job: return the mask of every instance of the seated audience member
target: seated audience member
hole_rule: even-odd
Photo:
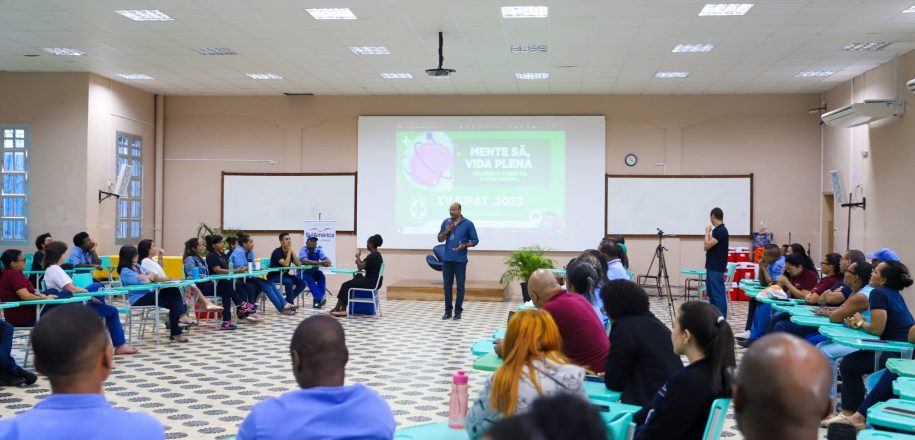
[[[594,270],[597,276],[593,289],[594,294],[592,298],[587,298],[594,308],[601,311],[601,315],[606,315],[603,311],[603,303],[600,297],[600,292],[603,286],[609,281],[607,278],[607,262],[602,253],[595,250],[584,250],[574,261],[584,262],[590,265]]]
[[[810,258],[796,251],[785,258],[785,263],[782,275],[778,276],[775,281],[789,297],[798,294],[797,292],[809,291],[815,287],[818,281],[816,271],[805,267],[813,264],[806,261]],[[750,337],[746,340],[737,343],[743,347],[747,347],[760,337],[768,333],[772,310],[770,304],[759,304],[754,313],[754,320],[751,330]]]
[[[21,368],[11,356],[13,335],[15,322],[33,322],[35,318],[34,306],[21,306],[4,310],[4,320],[0,320],[0,386],[15,386],[23,384],[31,385],[37,381],[37,377],[32,373]],[[49,298],[42,294],[36,294],[31,282],[22,274],[26,262],[23,253],[16,249],[7,249],[0,257],[0,261],[3,265],[3,273],[0,279],[0,299],[4,302],[14,302]]]
[[[879,250],[873,253],[869,253],[864,257],[871,260],[871,264],[876,267],[879,263],[884,262],[895,261],[899,261],[899,257],[892,249],[886,248],[880,248]]]
[[[595,284],[597,283],[598,275],[594,268],[584,261],[580,260],[576,260],[568,265],[566,269],[566,284],[569,292],[583,296],[591,305],[596,315],[601,321],[604,328],[609,328],[609,320],[603,309],[603,303],[595,293]]]
[[[536,398],[526,413],[504,418],[494,423],[482,439],[493,440],[606,440],[608,435],[606,427],[597,408],[579,397],[564,392],[553,396]]]
[[[747,440],[789,439],[796,440],[818,440],[819,421],[831,412],[832,402],[829,393],[830,374],[827,361],[809,344],[791,334],[779,333],[763,337],[745,353],[735,379],[732,404],[738,428]]]
[[[247,287],[242,283],[235,283],[230,279],[215,281],[215,294],[221,298],[223,306],[221,330],[235,330],[236,326],[231,319],[231,305],[233,300],[236,305],[236,312],[239,320],[245,319],[255,321],[261,320],[254,310],[254,305],[247,302]],[[235,268],[230,271],[227,257],[223,251],[224,242],[221,235],[214,234],[206,236],[206,247],[209,252],[206,258],[207,272],[211,275],[224,275],[244,272],[247,268]],[[205,292],[204,287],[200,288]]]
[[[584,402],[588,399],[583,387],[585,372],[581,367],[571,364],[561,351],[562,340],[556,324],[548,312],[537,309],[525,309],[514,314],[509,323],[501,350],[504,362],[485,382],[478,396],[469,410],[465,425],[470,439],[478,439],[487,431],[492,423],[500,418],[527,412],[531,403],[540,397],[563,393],[572,393]]]
[[[58,298],[54,293],[45,294],[37,292],[30,280],[23,275],[25,260],[24,254],[19,249],[7,249],[0,257],[0,261],[3,265],[3,273],[0,279],[0,299],[4,302],[12,302],[27,301]],[[36,305],[24,305],[3,310],[3,315],[5,322],[15,327],[32,327],[36,321]]]
[[[622,235],[612,235],[607,238],[612,242],[617,244],[622,248],[623,253],[621,257],[621,262],[628,272],[629,266],[628,249],[625,243],[625,237]]]
[[[300,389],[258,402],[241,424],[237,436],[237,440],[304,439],[389,439],[393,437],[396,425],[392,411],[383,397],[360,382],[350,386],[344,386],[345,370],[349,355],[342,326],[328,315],[316,315],[303,320],[297,327],[292,337],[290,348],[292,372]]]
[[[247,299],[250,304],[256,303],[257,293],[262,291],[276,308],[279,314],[288,315],[292,315],[296,314],[296,306],[287,302],[274,283],[258,277],[246,277],[243,283],[247,286],[249,294]],[[246,270],[249,263],[253,263],[255,257],[253,251],[254,239],[246,234],[238,234],[238,245],[232,253],[229,258],[236,268],[242,267]]]
[[[641,406],[648,405],[655,394],[669,378],[683,367],[680,357],[675,353],[671,341],[671,330],[650,312],[648,295],[640,286],[628,280],[616,280],[608,283],[601,293],[607,313],[611,321],[611,330],[609,336],[609,349],[606,359],[604,380],[607,388],[613,391],[621,392],[621,402]]]
[[[535,306],[549,312],[556,324],[561,335],[563,352],[571,361],[596,373],[604,373],[609,345],[605,330],[587,300],[580,295],[570,294],[558,284],[554,276],[547,269],[539,269],[532,274],[528,283],[528,289]]]
[[[851,295],[851,290],[844,284],[844,275],[850,264],[857,262],[865,262],[865,256],[861,251],[855,250],[848,250],[842,257],[839,264],[839,269],[837,273],[842,283],[839,289],[831,289],[821,294],[818,303],[825,306],[835,306],[843,304],[847,298]]]
[[[285,293],[285,298],[286,302],[294,305],[297,297],[303,292],[306,287],[306,283],[303,279],[287,270],[282,271],[273,271],[268,273],[267,280],[272,283],[279,283],[283,285]],[[289,233],[283,232],[278,237],[280,244],[271,254],[269,268],[296,266],[302,266],[301,262],[293,250]]]
[[[238,236],[226,236],[225,239],[225,247],[224,252],[227,257],[231,255],[234,251],[238,245]]]
[[[869,319],[869,296],[874,286],[870,285],[871,280],[872,265],[862,260],[850,264],[845,271],[843,283],[848,287],[851,293],[849,297],[840,307],[832,309],[828,308],[813,309],[813,313],[822,316],[828,316],[831,323],[842,323],[846,319],[859,313],[865,319]],[[836,343],[817,334],[808,338],[827,359],[831,365],[834,381],[837,377],[838,371],[836,367],[837,360],[857,350],[848,346]],[[830,394],[835,394],[833,389]]]
[[[636,414],[634,421],[639,425],[635,433],[635,440],[684,438],[697,439],[702,437],[712,403],[716,398],[730,398],[732,387],[729,370],[736,367],[733,334],[729,325],[715,306],[702,302],[687,302],[682,304],[673,322],[672,341],[675,354],[688,357],[689,364],[673,375],[657,392],[649,404]]]
[[[160,440],[166,438],[163,426],[149,414],[125,411],[112,407],[105,398],[102,384],[110,375],[113,363],[112,348],[97,315],[91,309],[75,304],[66,304],[57,307],[45,315],[34,327],[31,337],[35,369],[50,380],[51,393],[31,409],[20,414],[0,419],[0,439],[7,440],[66,440],[74,439],[117,440],[125,439],[140,440]]]
[[[166,287],[158,289],[158,306],[169,310],[169,319],[170,341],[182,343],[190,342],[188,338],[181,333],[185,324],[181,323],[180,318],[185,312],[185,305],[181,294],[177,287]],[[124,245],[119,252],[119,261],[117,269],[123,286],[150,284],[152,281],[143,267],[139,264],[137,248],[130,245]],[[151,306],[157,304],[156,292],[152,290],[130,290],[128,294],[128,301],[131,306]]]
[[[630,278],[626,268],[622,263],[622,258],[625,254],[622,248],[619,244],[612,242],[605,242],[601,244],[600,251],[607,260],[607,279],[612,281],[613,280],[620,279],[629,280]]]
[[[67,263],[68,263],[74,268],[91,268],[99,270],[103,269],[96,250],[98,244],[92,240],[87,232],[82,231],[73,237],[74,248],[71,249]],[[94,291],[103,287],[100,283],[95,289],[91,285],[87,290]]]
[[[867,425],[866,415],[869,408],[878,403],[886,401],[895,397],[893,389],[893,384],[900,376],[888,370],[882,370],[882,374],[873,388],[867,395],[855,413],[847,417],[845,422],[850,424],[858,430],[864,429]],[[909,343],[915,344],[915,326],[911,326],[909,330],[907,339]]]
[[[148,239],[144,239],[139,242],[137,246],[138,258],[140,262],[140,266],[145,270],[148,279],[152,282],[166,282],[171,280],[166,274],[162,265],[164,261],[164,250],[160,248],[155,247],[153,241]],[[182,291],[185,303],[194,303],[203,310],[210,311],[220,311],[222,308],[211,303],[204,297],[196,285],[189,285],[177,288]],[[186,315],[182,315],[180,322],[187,325],[196,325],[196,322]]]
[[[774,284],[776,278],[782,274],[785,260],[778,245],[772,244],[764,246],[764,251],[759,263],[759,268],[758,279],[760,286],[767,287]],[[745,331],[734,336],[739,340],[744,340],[749,338],[756,310],[760,303],[755,298],[751,298],[748,305],[748,310]]]
[[[43,280],[48,291],[55,290],[58,297],[71,297],[73,293],[83,293],[95,291],[102,287],[99,283],[93,283],[86,289],[75,286],[72,279],[59,265],[68,258],[66,253],[67,247],[63,242],[55,241],[45,245],[45,260],[44,264],[46,268]],[[140,350],[128,345],[124,333],[117,308],[107,304],[103,301],[103,297],[93,297],[85,305],[91,308],[101,317],[105,319],[108,331],[115,349],[114,354],[134,354]]]
[[[54,240],[53,239],[50,233],[44,233],[35,238],[36,252],[33,254],[31,267],[26,270],[35,272],[44,270],[43,262],[44,258],[44,246]],[[29,281],[35,286],[38,285],[39,278],[37,274],[33,274],[28,276]]]
[[[326,290],[326,279],[324,274],[318,267],[301,271],[302,278],[308,286],[313,296],[313,308],[321,309],[326,303],[326,298],[324,298]],[[317,245],[318,241],[317,237],[310,237],[306,240],[306,244],[300,249],[298,257],[303,265],[322,266],[329,267],[331,263],[328,257],[324,254],[322,249]]]
[[[878,265],[871,276],[871,283],[874,287],[869,296],[870,314],[869,322],[859,313],[845,319],[846,326],[862,330],[881,339],[891,341],[907,341],[909,330],[915,322],[905,303],[900,291],[912,285],[913,281],[906,266],[899,261],[885,261]],[[863,403],[865,395],[865,390],[863,376],[874,372],[875,360],[875,351],[861,350],[845,355],[838,367],[842,378],[842,391],[841,396],[842,412],[827,421],[827,423],[854,423],[848,419]],[[899,353],[883,353],[876,361],[882,369],[887,358],[898,357]]]
[[[197,278],[204,278],[208,277],[208,269],[206,263],[200,256],[204,249],[204,244],[196,237],[185,242],[185,247],[183,255],[183,270],[185,279],[195,279],[194,274],[194,269],[197,268]],[[196,305],[200,311],[213,312],[223,311],[223,307],[215,304],[208,300],[207,296],[215,296],[213,292],[213,283],[209,282],[199,282],[194,285],[196,292],[191,292],[197,295],[196,301]]]
[[[823,276],[816,285],[816,286],[809,291],[801,291],[807,304],[814,305],[819,304],[821,295],[827,291],[836,290],[840,291],[845,287],[843,283],[843,275],[840,271],[840,264],[841,256],[836,253],[830,253],[825,255],[821,263],[821,269]],[[786,332],[793,334],[799,337],[805,337],[817,331],[815,327],[798,325],[790,321],[790,314],[786,313],[778,313],[770,322],[771,331]],[[789,284],[786,290],[788,290],[797,297],[797,288]]]
[[[347,281],[342,284],[337,296],[338,300],[335,306],[328,314],[338,317],[343,317],[347,316],[348,296],[350,289],[374,289],[377,283],[379,289],[384,278],[381,273],[383,262],[382,254],[377,249],[383,245],[383,239],[381,235],[375,234],[367,239],[366,247],[370,254],[363,260],[361,257],[361,249],[355,256],[355,264],[358,270],[364,271],[364,275],[356,273],[351,280]]]

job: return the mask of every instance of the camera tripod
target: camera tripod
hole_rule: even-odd
[[[672,325],[674,313],[674,304],[666,261],[665,254],[666,249],[663,245],[663,239],[664,235],[663,231],[658,228],[658,243],[651,261],[645,275],[640,275],[637,280],[638,285],[646,287],[652,287],[656,289],[659,297],[666,297],[670,321]],[[655,264],[656,260],[658,265],[656,274],[652,274],[652,269]],[[645,283],[652,280],[652,283]]]

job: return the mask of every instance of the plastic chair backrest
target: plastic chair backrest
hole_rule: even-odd
[[[93,283],[92,272],[83,272],[81,273],[74,273],[72,278],[73,280],[73,284],[77,287],[85,289],[86,288]]]
[[[708,419],[702,439],[705,440],[712,440],[719,439],[725,422],[728,408],[732,399],[724,398],[719,398],[714,401],[710,410]]]
[[[111,257],[109,256],[99,256],[100,261],[103,267],[112,267],[111,262]]]
[[[380,269],[379,275],[377,281],[376,279],[376,284],[373,290],[377,290],[376,291],[380,288],[382,280],[384,275],[385,268],[385,264],[386,263],[382,262]]]
[[[443,260],[445,247],[444,245],[435,245],[432,250],[434,255],[436,259],[440,262]]]
[[[270,258],[262,258],[258,261],[260,261],[260,266],[262,269],[269,268],[270,266]]]
[[[736,271],[736,263],[730,262],[732,263],[727,263],[727,269],[726,276],[728,280],[732,281]]]
[[[25,256],[26,263],[25,270],[31,270],[32,265],[33,261],[34,255],[33,253],[26,253]]]

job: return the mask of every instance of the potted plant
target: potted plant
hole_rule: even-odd
[[[539,269],[550,269],[554,268],[555,262],[551,259],[545,256],[547,250],[538,245],[528,247],[523,247],[513,252],[503,260],[507,269],[503,274],[501,278],[501,284],[507,284],[516,280],[521,280],[522,299],[526,302],[530,300],[527,287],[527,282],[533,272]]]
[[[218,234],[224,237],[235,236],[244,231],[228,228],[224,229],[216,226],[211,226],[204,222],[198,223],[197,232],[197,236],[200,241],[205,243],[206,237],[208,235]],[[200,256],[205,257],[206,250],[203,255]]]

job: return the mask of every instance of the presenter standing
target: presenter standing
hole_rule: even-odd
[[[706,252],[706,278],[707,292],[710,303],[719,309],[723,317],[727,318],[727,302],[724,281],[724,277],[727,266],[729,239],[729,235],[723,221],[723,212],[720,208],[716,207],[710,211],[710,226],[706,226],[704,238],[704,248]]]
[[[457,320],[461,319],[463,301],[465,290],[465,280],[467,261],[467,249],[476,246],[479,242],[475,228],[472,222],[462,216],[460,203],[453,203],[449,208],[450,217],[444,220],[437,238],[438,242],[444,242],[445,247],[443,261],[443,279],[445,303],[445,311],[442,320],[452,319]],[[452,305],[452,285],[456,278],[457,284],[457,297],[453,307]]]

